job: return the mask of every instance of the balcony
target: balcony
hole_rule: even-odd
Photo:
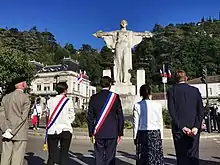
[[[55,95],[58,93],[55,91],[49,90],[51,91],[33,91],[29,92],[32,94],[39,95]]]

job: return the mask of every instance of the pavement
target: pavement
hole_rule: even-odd
[[[73,139],[89,140],[88,130],[87,128],[73,128]],[[219,138],[220,136],[220,134],[216,132],[211,133],[203,132],[201,133],[201,137],[202,139],[213,138]],[[41,128],[38,130],[29,129],[29,133],[30,135],[39,136],[45,136],[45,129],[43,128]],[[131,129],[125,129],[123,139],[130,140],[134,139],[133,138],[133,130]],[[171,129],[164,129],[164,140],[171,140],[172,138],[172,136]]]
[[[94,153],[93,146],[89,140],[81,139],[72,139],[72,142],[70,146],[69,153],[69,165],[94,165]],[[44,136],[34,136],[29,134],[29,138],[26,152],[24,165],[45,165],[48,156],[47,152],[42,150],[43,146]],[[220,137],[216,138],[205,138],[201,139],[200,148],[200,159],[201,165],[220,165],[220,153],[219,155],[220,147]],[[123,139],[117,148],[116,161],[116,165],[135,165],[135,147],[132,140]],[[165,165],[176,165],[176,160],[174,148],[172,139],[163,140],[163,146],[165,161]]]

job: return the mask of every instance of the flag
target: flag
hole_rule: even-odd
[[[83,74],[83,78],[87,79],[88,77],[86,73],[86,71],[84,71]]]
[[[168,70],[168,77],[171,78],[172,76],[171,72],[172,71]]]
[[[79,75],[78,73],[77,82],[80,83],[81,83],[83,79],[83,75],[81,69]]]
[[[165,70],[164,69],[163,76],[164,77],[168,78],[167,77],[167,74]]]
[[[161,69],[160,68],[160,73],[161,77],[163,77],[163,73]]]

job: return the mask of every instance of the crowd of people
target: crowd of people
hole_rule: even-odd
[[[186,74],[183,70],[176,71],[176,83],[167,91],[168,107],[172,120],[172,131],[177,160],[177,165],[199,165],[199,142],[202,123],[204,115],[204,109],[201,95],[198,89],[187,84],[187,78]],[[120,143],[124,134],[124,118],[122,105],[119,95],[111,91],[112,79],[107,76],[103,76],[100,83],[103,90],[91,96],[88,108],[88,129],[90,140],[94,144],[95,160],[95,165],[116,165],[115,157],[118,143]],[[30,101],[28,95],[23,92],[27,86],[25,78],[17,78],[9,85],[10,87],[3,98],[0,113],[1,120],[0,127],[3,132],[3,140],[1,160],[1,165],[23,165],[23,160],[26,148],[28,137],[28,116],[30,109]],[[162,105],[153,100],[150,86],[147,84],[143,84],[140,89],[140,95],[143,99],[133,105],[133,130],[134,144],[136,147],[136,161],[138,165],[160,165],[164,164],[163,146],[162,147],[163,135],[163,128]],[[57,152],[60,151],[59,165],[68,165],[68,153],[72,137],[72,123],[75,118],[74,106],[72,100],[67,97],[67,93],[68,85],[64,82],[59,82],[56,87],[57,95],[47,102],[48,114],[48,119],[46,127],[46,134],[43,148],[48,150],[48,156],[47,165],[54,165],[57,160]],[[42,109],[38,98],[33,108],[33,112],[31,116],[34,129],[38,129],[40,119],[42,114]]]

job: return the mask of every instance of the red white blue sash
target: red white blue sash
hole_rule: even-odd
[[[102,126],[111,109],[116,99],[117,95],[114,93],[110,92],[106,101],[98,118],[94,131],[93,136],[95,136],[98,132]]]
[[[48,123],[46,127],[46,134],[44,144],[46,144],[48,133],[48,131],[52,126],[55,122],[58,117],[68,101],[69,101],[69,98],[68,98],[64,96],[63,96],[58,103],[55,108],[49,119]]]

